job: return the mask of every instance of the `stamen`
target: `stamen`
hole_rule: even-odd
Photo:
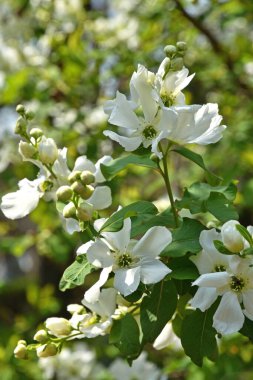
[[[224,265],[216,265],[215,268],[216,273],[217,272],[221,272],[226,271],[226,269]]]
[[[156,137],[157,133],[156,129],[151,125],[147,125],[142,132],[143,135],[145,139],[150,140],[151,140]]]
[[[239,292],[244,288],[245,284],[244,280],[241,278],[235,277],[237,276],[233,276],[231,277],[231,281],[230,285],[232,290],[236,292]]]
[[[129,266],[133,261],[133,260],[132,256],[128,253],[125,253],[121,255],[118,258],[118,265],[119,267],[123,267],[124,268]]]

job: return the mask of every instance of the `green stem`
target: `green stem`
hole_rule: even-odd
[[[167,191],[170,200],[171,206],[171,208],[174,216],[174,220],[177,228],[179,224],[177,211],[176,208],[174,199],[170,182],[168,170],[167,157],[170,145],[169,144],[166,150],[166,153],[164,153],[162,147],[161,143],[159,143],[159,147],[162,154],[163,170],[164,168],[163,172],[159,166],[159,170],[163,177]]]
[[[46,164],[44,164],[45,166],[51,174],[53,178],[57,180],[57,177],[53,171],[50,165]]]

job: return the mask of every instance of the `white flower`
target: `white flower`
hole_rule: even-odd
[[[46,328],[48,329],[50,334],[54,335],[57,337],[63,337],[69,335],[72,329],[71,326],[70,322],[66,319],[64,318],[50,317],[52,318],[48,318],[45,323]]]
[[[131,219],[127,217],[124,221],[122,229],[116,232],[102,232],[102,238],[96,238],[95,242],[91,241],[79,247],[77,254],[87,253],[88,261],[98,268],[103,268],[98,282],[91,287],[85,294],[85,299],[91,302],[95,302],[100,293],[100,288],[107,280],[109,275],[112,271],[115,273],[114,286],[120,293],[126,296],[135,291],[141,281],[145,284],[153,284],[158,282],[164,278],[171,270],[159,260],[158,255],[172,240],[171,233],[166,227],[151,227],[139,241],[134,240],[130,240],[131,226]],[[95,227],[98,231],[105,220],[100,220],[95,222]]]
[[[227,271],[214,273],[202,274],[193,284],[205,289],[210,289],[215,292],[216,296],[222,296],[221,301],[213,317],[213,327],[220,333],[224,335],[234,333],[240,330],[242,327],[246,316],[253,321],[253,277],[252,260],[251,260],[234,255],[229,257],[229,266]],[[215,300],[212,294],[209,305],[206,301],[206,308],[202,307],[202,311],[206,310]],[[194,307],[198,307],[196,301]],[[207,292],[204,297],[208,297]]]
[[[221,231],[221,237],[222,241],[226,248],[228,248],[231,252],[236,253],[238,253],[242,251],[247,245],[245,240],[243,237],[236,228],[236,225],[240,225],[239,221],[233,220],[229,220],[231,221],[228,221],[222,226]]]

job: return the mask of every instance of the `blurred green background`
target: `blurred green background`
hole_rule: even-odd
[[[23,163],[17,152],[18,140],[13,131],[17,117],[15,110],[17,104],[22,103],[35,112],[34,126],[38,126],[57,141],[59,147],[68,147],[70,166],[78,155],[85,154],[94,161],[106,154],[111,154],[115,159],[121,152],[121,147],[104,138],[102,132],[106,126],[106,118],[103,112],[103,101],[113,98],[117,90],[129,94],[129,79],[139,62],[155,72],[164,56],[163,47],[167,44],[174,44],[178,41],[186,41],[188,46],[185,63],[191,73],[195,72],[196,76],[184,92],[189,104],[217,103],[227,129],[222,140],[213,146],[193,148],[199,153],[203,154],[210,169],[227,181],[238,180],[238,195],[236,201],[240,214],[240,222],[246,225],[253,223],[253,2],[249,0],[192,1],[144,0],[119,1],[115,0],[0,0],[0,196],[17,189],[17,181],[25,177],[31,179],[36,177],[36,168],[29,163]],[[39,207],[27,218],[17,221],[10,221],[0,216],[0,380],[39,380],[44,378],[35,358],[31,361],[17,361],[12,353],[18,339],[25,338],[31,342],[37,327],[49,316],[66,316],[66,304],[79,302],[83,297],[84,287],[62,293],[58,289],[58,284],[64,269],[74,260],[76,248],[86,238],[80,234],[68,235],[63,229],[54,206],[41,201]],[[230,337],[221,346],[221,357],[216,364],[206,361],[202,370],[197,367],[180,351],[172,348],[157,352],[150,348],[149,357],[172,379],[210,379],[245,380],[253,378],[253,351],[246,338]],[[119,203],[124,205],[139,199],[156,200],[163,197],[164,191],[160,178],[144,169],[131,168],[112,181],[113,203],[111,210],[115,210]],[[174,193],[180,197],[183,187],[203,178],[203,172],[176,155],[171,162]],[[109,363],[118,352],[98,341],[90,342],[97,351],[98,359],[104,363]]]

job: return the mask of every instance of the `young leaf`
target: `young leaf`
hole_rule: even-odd
[[[111,161],[107,165],[101,164],[100,168],[104,176],[107,180],[111,180],[114,177],[122,170],[126,168],[126,166],[131,164],[140,166],[144,166],[148,167],[152,169],[157,169],[157,164],[153,161],[150,159],[150,155],[145,155],[141,156],[134,154],[130,154],[116,159]]]
[[[253,246],[253,240],[251,235],[247,229],[243,226],[239,224],[238,223],[235,227],[244,238],[249,243],[252,248]]]
[[[222,178],[218,177],[207,168],[201,155],[198,154],[182,146],[178,146],[172,150],[184,157],[193,162],[203,169],[206,173],[206,176],[208,181],[211,185],[215,185],[219,184],[222,180]]]
[[[140,313],[141,326],[143,334],[143,342],[153,342],[160,333],[166,324],[171,318],[176,310],[177,302],[177,294],[176,289],[172,281],[162,281],[159,283],[154,285],[151,295],[148,295],[144,297],[141,304]]]
[[[101,226],[100,232],[105,231],[111,231],[111,232],[120,230],[122,228],[124,219],[128,218],[129,217],[138,216],[143,217],[143,215],[149,214],[153,215],[157,214],[158,210],[157,209],[154,205],[153,203],[146,201],[138,201],[120,209],[120,210],[116,212],[108,219],[107,220],[102,227]]]
[[[212,327],[213,321],[213,316],[216,308],[216,304],[204,312],[197,310],[194,311],[190,314],[185,317],[182,323],[181,334],[181,341],[185,352],[192,360],[197,366],[202,366],[203,362],[203,359],[205,356],[212,360],[217,356],[217,344],[215,336],[217,331]]]
[[[183,218],[183,222],[181,226],[177,229],[172,232],[172,239],[173,237],[172,243],[168,245],[162,253],[162,256],[179,257],[184,256],[187,252],[196,253],[200,251],[201,247],[199,241],[199,236],[201,231],[206,228],[198,221],[194,219],[187,218]]]
[[[61,291],[65,291],[68,289],[70,289],[84,284],[85,278],[94,268],[87,260],[87,259],[86,255],[79,255],[76,259],[64,272],[62,277],[60,281],[59,288]]]
[[[140,342],[140,337],[139,339],[140,333],[139,328],[137,322],[131,314],[126,314],[122,319],[116,320],[113,323],[111,330],[109,339],[109,343],[114,344],[120,351],[123,356],[128,359],[133,359],[139,356],[141,347]]]
[[[215,247],[220,253],[225,254],[232,255],[235,253],[233,253],[226,248],[222,242],[223,241],[218,240],[214,240],[213,243]]]

